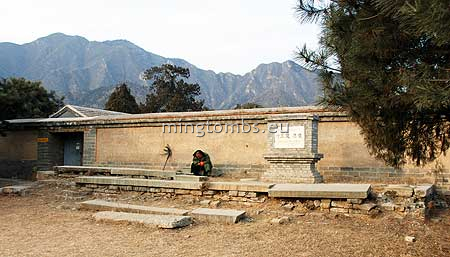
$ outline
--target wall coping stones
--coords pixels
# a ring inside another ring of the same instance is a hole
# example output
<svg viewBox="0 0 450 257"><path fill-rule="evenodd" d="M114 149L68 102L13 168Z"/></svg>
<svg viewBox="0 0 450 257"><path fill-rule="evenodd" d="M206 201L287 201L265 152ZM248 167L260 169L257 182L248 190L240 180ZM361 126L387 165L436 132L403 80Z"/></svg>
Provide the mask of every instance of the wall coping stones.
<svg viewBox="0 0 450 257"><path fill-rule="evenodd" d="M194 209L191 213L195 218L203 221L212 222L231 224L237 223L240 219L244 217L246 212L244 211L235 210L229 209L215 209L203 208Z"/></svg>
<svg viewBox="0 0 450 257"><path fill-rule="evenodd" d="M93 200L85 201L81 203L81 209L99 211L108 211L127 212L147 214L173 215L182 216L187 215L189 211L175 208L164 208L147 206L126 204L116 202L112 202L101 200L95 199L97 200Z"/></svg>
<svg viewBox="0 0 450 257"><path fill-rule="evenodd" d="M138 223L148 225L155 225L161 228L178 228L187 226L192 223L192 218L189 216L160 215L150 214L128 213L124 212L103 211L95 214L92 216L98 221L102 221L125 222Z"/></svg>
<svg viewBox="0 0 450 257"><path fill-rule="evenodd" d="M131 178L116 177L108 176L81 176L74 179L77 184L96 184L107 185L130 186L150 187L159 188L170 188L179 189L202 190L204 187L204 183L202 182L178 181L168 180L139 179Z"/></svg>
<svg viewBox="0 0 450 257"><path fill-rule="evenodd" d="M254 181L240 181L238 182L208 182L207 185L208 190L225 191L234 191L255 192L268 192L270 188L275 184L271 183L267 183Z"/></svg>
<svg viewBox="0 0 450 257"><path fill-rule="evenodd" d="M368 194L370 190L371 186L370 184L275 184L268 192L270 197L283 197L306 198L344 198L363 199L367 198Z"/></svg>

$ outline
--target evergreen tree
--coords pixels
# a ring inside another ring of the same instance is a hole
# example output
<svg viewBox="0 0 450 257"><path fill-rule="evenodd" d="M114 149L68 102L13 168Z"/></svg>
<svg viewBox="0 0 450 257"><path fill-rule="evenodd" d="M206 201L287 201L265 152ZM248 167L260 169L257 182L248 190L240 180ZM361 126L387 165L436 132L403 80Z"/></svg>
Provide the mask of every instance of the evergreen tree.
<svg viewBox="0 0 450 257"><path fill-rule="evenodd" d="M305 47L298 51L298 59L311 68L321 69L321 76L324 83L324 104L341 108L349 113L352 119L361 127L364 138L372 154L393 166L400 166L410 158L418 165L433 161L450 147L450 15L450 0L418 0L414 1L400 0L375 0L305 1L300 0L296 8L301 22L319 22L322 27L320 44L321 48L317 51L310 51ZM334 75L339 72L339 79Z"/></svg>
<svg viewBox="0 0 450 257"><path fill-rule="evenodd" d="M134 114L140 112L139 107L134 96L131 94L130 90L126 84L123 83L116 86L115 90L112 92L105 105L105 109L107 110L121 112Z"/></svg>
<svg viewBox="0 0 450 257"><path fill-rule="evenodd" d="M55 112L63 106L63 98L57 97L54 91L49 92L43 87L39 81L30 81L23 78L10 78L6 79L0 79L0 119L4 127L5 123L4 120L12 119L33 118L44 118Z"/></svg>
<svg viewBox="0 0 450 257"><path fill-rule="evenodd" d="M248 109L259 108L263 108L263 106L259 104L253 102L249 102L244 104L240 105L242 104L238 104L233 108L236 109Z"/></svg>
<svg viewBox="0 0 450 257"><path fill-rule="evenodd" d="M189 78L190 74L189 69L169 64L164 64L160 66L156 66L144 71L144 79L153 81L151 85L149 95L147 93L145 105L140 106L143 112L171 112L194 111L199 111L203 110L204 101L196 99L200 94L200 86L197 84L192 84L185 82L185 79Z"/></svg>

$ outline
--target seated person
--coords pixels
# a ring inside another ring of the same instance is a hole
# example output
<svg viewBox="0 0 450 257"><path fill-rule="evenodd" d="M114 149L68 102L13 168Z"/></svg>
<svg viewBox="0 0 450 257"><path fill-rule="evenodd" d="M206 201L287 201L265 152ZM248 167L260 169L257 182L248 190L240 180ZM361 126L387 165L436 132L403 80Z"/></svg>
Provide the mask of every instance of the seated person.
<svg viewBox="0 0 450 257"><path fill-rule="evenodd" d="M193 155L193 160L191 166L191 171L194 175L201 176L208 176L211 174L212 164L211 162L208 154L200 150L196 150Z"/></svg>

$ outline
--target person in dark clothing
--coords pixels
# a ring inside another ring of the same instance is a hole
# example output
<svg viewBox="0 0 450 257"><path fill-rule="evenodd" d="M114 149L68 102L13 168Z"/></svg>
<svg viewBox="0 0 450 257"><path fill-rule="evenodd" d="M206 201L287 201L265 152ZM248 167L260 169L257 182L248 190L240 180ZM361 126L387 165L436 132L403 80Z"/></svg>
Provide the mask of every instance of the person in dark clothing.
<svg viewBox="0 0 450 257"><path fill-rule="evenodd" d="M211 175L212 165L210 158L208 154L200 150L196 150L193 155L193 160L191 166L191 171L194 175L201 176L209 176Z"/></svg>

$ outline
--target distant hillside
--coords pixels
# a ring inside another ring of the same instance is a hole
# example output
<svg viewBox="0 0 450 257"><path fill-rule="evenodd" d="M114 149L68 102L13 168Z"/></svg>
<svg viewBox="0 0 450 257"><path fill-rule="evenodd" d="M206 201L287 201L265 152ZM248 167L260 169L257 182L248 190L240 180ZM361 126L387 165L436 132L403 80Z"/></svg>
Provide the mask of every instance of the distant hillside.
<svg viewBox="0 0 450 257"><path fill-rule="evenodd" d="M101 42L91 41L79 36L68 36L60 33L56 33L36 40L30 43L19 45L11 43L0 43L0 77L18 76L33 80L41 80L46 88L55 91L60 95L66 96L66 103L95 107L103 107L106 100L116 84L124 81L129 82L132 92L141 102L148 90L145 86L147 82L139 79L141 72L153 66L169 63L189 68L191 72L190 81L198 83L201 87L201 92L207 106L216 109L233 108L237 103L255 102L267 107L278 106L294 106L314 104L320 94L320 88L316 74L305 69L293 62L262 64L243 76L229 73L218 73L208 70L202 70L182 59L167 58L148 52L126 40L118 40Z"/></svg>

